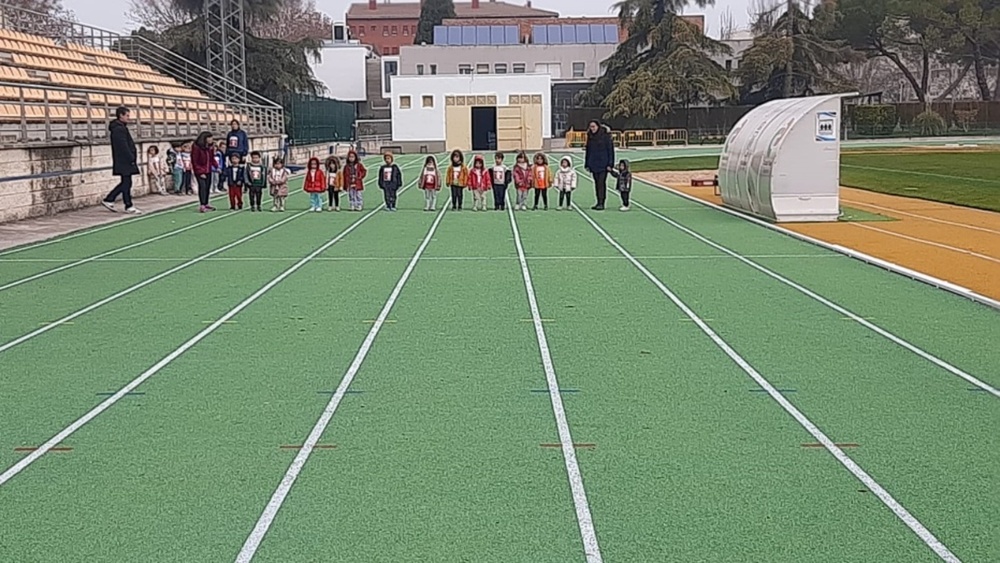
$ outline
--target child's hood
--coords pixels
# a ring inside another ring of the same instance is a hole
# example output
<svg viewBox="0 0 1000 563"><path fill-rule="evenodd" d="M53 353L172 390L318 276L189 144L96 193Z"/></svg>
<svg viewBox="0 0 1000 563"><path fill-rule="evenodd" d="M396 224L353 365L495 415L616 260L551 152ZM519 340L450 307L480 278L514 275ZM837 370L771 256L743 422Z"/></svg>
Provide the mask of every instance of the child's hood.
<svg viewBox="0 0 1000 563"><path fill-rule="evenodd" d="M340 169L341 165L340 159L336 155L332 155L326 159L326 166L327 170L332 170L336 171Z"/></svg>
<svg viewBox="0 0 1000 563"><path fill-rule="evenodd" d="M426 169L430 168L434 170L437 170L438 166L437 160L434 156L430 156L426 162L425 163L424 168Z"/></svg>
<svg viewBox="0 0 1000 563"><path fill-rule="evenodd" d="M572 161L571 157L567 155L563 157L560 161L560 167L563 169L572 169Z"/></svg>
<svg viewBox="0 0 1000 563"><path fill-rule="evenodd" d="M351 161L351 156L354 156L354 163L358 164L360 163L360 159L356 151L352 149L350 149L347 154L345 162L350 163Z"/></svg>
<svg viewBox="0 0 1000 563"><path fill-rule="evenodd" d="M455 149L457 150L452 151L449 161L451 165L456 165L455 160L457 156L458 161L458 165L464 164L464 155L461 150Z"/></svg>
<svg viewBox="0 0 1000 563"><path fill-rule="evenodd" d="M540 158L541 160L543 165L547 166L548 164L548 160L545 154L541 152L539 152L534 155L532 162L537 162Z"/></svg>
<svg viewBox="0 0 1000 563"><path fill-rule="evenodd" d="M313 157L308 160L307 168L313 168L315 164L315 169L319 170L320 166L320 162L318 158L317 157Z"/></svg>
<svg viewBox="0 0 1000 563"><path fill-rule="evenodd" d="M485 169L485 161L482 155L475 155L473 159L473 168L475 168L477 164L481 164L483 169Z"/></svg>
<svg viewBox="0 0 1000 563"><path fill-rule="evenodd" d="M630 165L629 161L625 160L621 160L619 164L619 170L625 172L629 172L630 170ZM620 170L623 168L624 166L624 170Z"/></svg>
<svg viewBox="0 0 1000 563"><path fill-rule="evenodd" d="M388 165L392 165L394 162L394 156L390 153L384 153L383 158L384 164Z"/></svg>

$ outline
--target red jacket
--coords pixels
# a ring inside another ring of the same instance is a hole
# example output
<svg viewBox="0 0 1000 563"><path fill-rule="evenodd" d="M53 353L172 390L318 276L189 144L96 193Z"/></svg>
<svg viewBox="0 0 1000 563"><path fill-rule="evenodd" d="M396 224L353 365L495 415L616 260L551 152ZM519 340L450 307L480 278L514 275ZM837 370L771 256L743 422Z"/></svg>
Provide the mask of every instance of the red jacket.
<svg viewBox="0 0 1000 563"><path fill-rule="evenodd" d="M473 168L469 170L468 179L468 188L472 190L484 191L492 188L492 177L489 170L483 168L481 169Z"/></svg>
<svg viewBox="0 0 1000 563"><path fill-rule="evenodd" d="M343 173L344 189L348 190L352 189L360 191L364 191L364 180L368 171L360 161L359 161L353 165L349 163L344 166Z"/></svg>
<svg viewBox="0 0 1000 563"><path fill-rule="evenodd" d="M525 168L515 165L513 168L513 179L516 189L524 191L532 188L532 170L531 166Z"/></svg>
<svg viewBox="0 0 1000 563"><path fill-rule="evenodd" d="M192 172L197 176L207 175L211 173L212 164L214 160L214 149L202 147L195 143L192 146L191 156Z"/></svg>
<svg viewBox="0 0 1000 563"><path fill-rule="evenodd" d="M322 193L327 191L327 184L325 175L323 171L319 169L314 169L312 170L307 170L304 181L304 190L309 193Z"/></svg>

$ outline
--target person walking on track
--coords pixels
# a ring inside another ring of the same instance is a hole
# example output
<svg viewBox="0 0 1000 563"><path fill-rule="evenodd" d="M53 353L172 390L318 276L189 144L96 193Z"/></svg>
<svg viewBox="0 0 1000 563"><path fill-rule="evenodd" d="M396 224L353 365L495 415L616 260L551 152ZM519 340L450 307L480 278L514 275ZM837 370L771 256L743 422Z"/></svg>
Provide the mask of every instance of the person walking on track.
<svg viewBox="0 0 1000 563"><path fill-rule="evenodd" d="M585 169L592 174L595 183L596 205L591 208L594 210L604 210L607 193L607 183L608 171L615 165L615 153L613 141L606 127L595 120L589 123L585 153Z"/></svg>
<svg viewBox="0 0 1000 563"><path fill-rule="evenodd" d="M136 146L127 126L130 116L130 110L123 106L116 109L116 117L109 125L112 159L112 170L114 175L119 177L119 183L100 203L110 211L116 211L115 203L120 194L126 212L132 214L142 213L133 206L131 191L133 182L133 176L140 174L137 162L137 151Z"/></svg>

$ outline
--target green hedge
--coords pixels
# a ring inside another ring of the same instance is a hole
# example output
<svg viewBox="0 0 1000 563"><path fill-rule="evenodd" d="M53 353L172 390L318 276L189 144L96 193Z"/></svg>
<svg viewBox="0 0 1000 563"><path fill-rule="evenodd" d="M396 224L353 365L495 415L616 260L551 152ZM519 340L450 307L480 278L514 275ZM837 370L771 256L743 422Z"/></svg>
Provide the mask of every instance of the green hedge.
<svg viewBox="0 0 1000 563"><path fill-rule="evenodd" d="M852 116L852 124L855 132L864 135L872 135L879 136L892 134L898 124L898 115L895 105L861 105L853 107Z"/></svg>

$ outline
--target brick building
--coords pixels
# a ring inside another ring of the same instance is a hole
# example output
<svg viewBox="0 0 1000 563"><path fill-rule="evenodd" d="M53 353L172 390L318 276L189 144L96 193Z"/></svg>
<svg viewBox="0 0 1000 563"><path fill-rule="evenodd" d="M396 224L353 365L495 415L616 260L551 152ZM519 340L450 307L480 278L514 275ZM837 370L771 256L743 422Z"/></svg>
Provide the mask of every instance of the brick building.
<svg viewBox="0 0 1000 563"><path fill-rule="evenodd" d="M380 2L376 0L368 0L368 3L352 3L346 14L346 21L352 38L357 39L364 44L372 46L375 52L381 55L398 55L400 46L413 44L420 13L420 2ZM473 0L469 2L455 2L456 20L490 19L508 21L515 20L520 21L540 18L550 20L559 16L557 12L532 8L530 0L524 6L496 0Z"/></svg>

